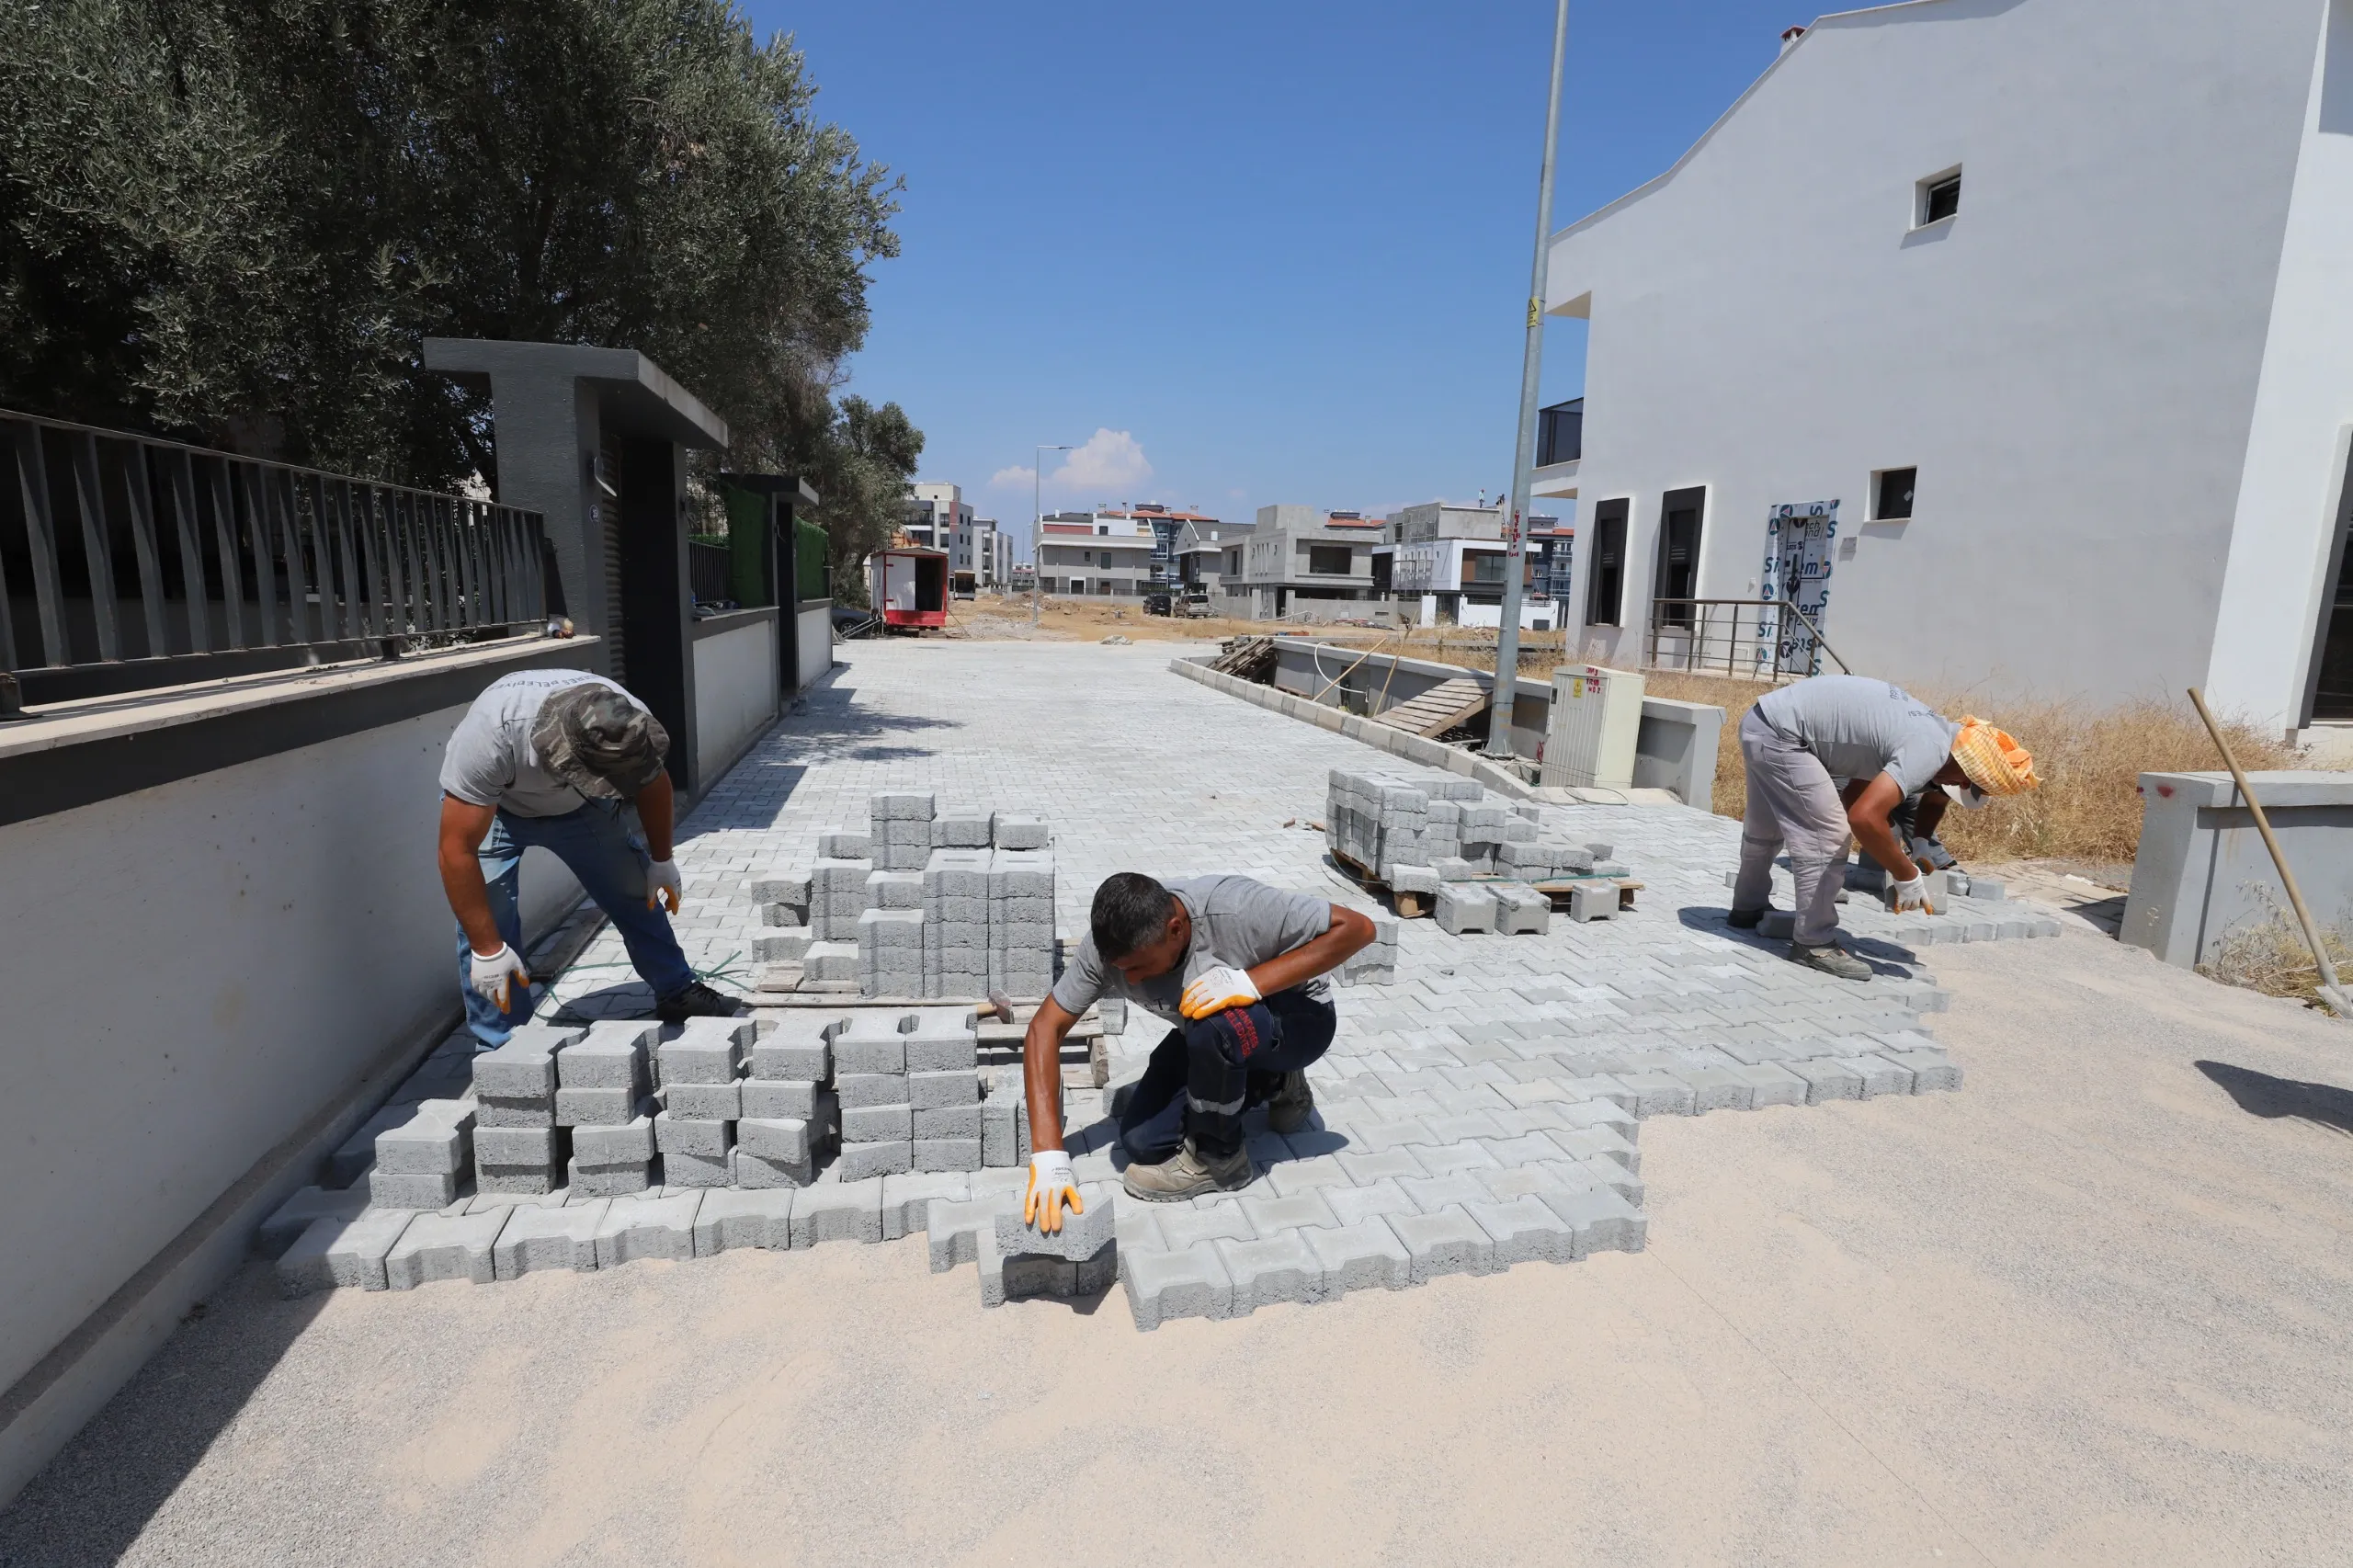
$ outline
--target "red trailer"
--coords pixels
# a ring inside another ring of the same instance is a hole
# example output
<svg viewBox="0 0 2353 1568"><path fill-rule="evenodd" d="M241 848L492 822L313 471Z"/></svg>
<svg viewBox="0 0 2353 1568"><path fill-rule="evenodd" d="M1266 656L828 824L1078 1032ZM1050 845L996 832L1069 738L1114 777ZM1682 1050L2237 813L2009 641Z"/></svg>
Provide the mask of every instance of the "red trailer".
<svg viewBox="0 0 2353 1568"><path fill-rule="evenodd" d="M925 629L944 629L947 623L948 556L945 551L916 547L898 547L877 552L870 559L870 593L872 605L882 617L886 630L920 631Z"/></svg>

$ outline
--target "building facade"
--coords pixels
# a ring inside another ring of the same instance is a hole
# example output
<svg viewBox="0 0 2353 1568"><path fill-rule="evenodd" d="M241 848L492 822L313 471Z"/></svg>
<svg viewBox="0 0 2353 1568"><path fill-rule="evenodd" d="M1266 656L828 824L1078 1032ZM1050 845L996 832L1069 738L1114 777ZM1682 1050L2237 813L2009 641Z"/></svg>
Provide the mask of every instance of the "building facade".
<svg viewBox="0 0 2353 1568"><path fill-rule="evenodd" d="M950 582L956 593L1003 592L1011 577L1012 543L995 520L966 517L956 523L949 552Z"/></svg>
<svg viewBox="0 0 2353 1568"><path fill-rule="evenodd" d="M1150 521L1140 521L1124 513L1067 512L1048 515L1040 523L1035 567L1040 589L1047 594L1074 597L1139 597L1154 588L1154 559L1159 548L1157 533Z"/></svg>
<svg viewBox="0 0 2353 1568"><path fill-rule="evenodd" d="M2135 699L2203 686L2213 703L2280 732L2353 714L2353 593L2342 593L2353 428L2353 0L2244 0L2223 11L2188 0L1922 0L1825 17L1802 35L1671 170L1553 236L1546 309L1590 322L1578 450L1568 474L1586 536L1573 596L1583 646L1620 664L1688 648L1698 602L1809 594L1829 644L1851 666L1932 690Z"/></svg>
<svg viewBox="0 0 2353 1568"><path fill-rule="evenodd" d="M904 511L906 543L952 551L960 533L970 528L975 517L974 509L962 500L960 484L925 482L912 485Z"/></svg>
<svg viewBox="0 0 2353 1568"><path fill-rule="evenodd" d="M1403 509L1387 519L1387 541L1375 551L1376 592L1404 622L1424 626L1450 625L1500 627L1508 561L1504 508L1433 503ZM1560 624L1560 610L1552 596L1557 567L1569 560L1568 542L1574 532L1552 517L1531 516L1523 565L1522 628L1551 631Z"/></svg>
<svg viewBox="0 0 2353 1568"><path fill-rule="evenodd" d="M1375 547L1384 541L1384 523L1350 511L1326 513L1317 507L1287 504L1259 507L1252 531L1227 558L1239 557L1239 584L1227 583L1226 606L1251 619L1347 619L1369 613L1374 585L1372 563Z"/></svg>

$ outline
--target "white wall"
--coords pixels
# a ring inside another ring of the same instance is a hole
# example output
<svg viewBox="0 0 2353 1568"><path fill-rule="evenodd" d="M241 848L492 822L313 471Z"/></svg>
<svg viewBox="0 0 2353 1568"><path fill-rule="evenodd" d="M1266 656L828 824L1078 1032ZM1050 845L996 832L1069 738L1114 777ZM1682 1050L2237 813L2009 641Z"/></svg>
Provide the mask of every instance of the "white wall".
<svg viewBox="0 0 2353 1568"><path fill-rule="evenodd" d="M802 689L812 685L830 669L833 662L833 648L830 602L817 608L797 612L796 634L799 640L797 667Z"/></svg>
<svg viewBox="0 0 2353 1568"><path fill-rule="evenodd" d="M2217 635L2206 680L2210 700L2278 730L2302 723L2313 637L2335 585L2326 579L2353 417L2353 0L2330 0L2325 44L2316 57L2265 358L2238 489Z"/></svg>
<svg viewBox="0 0 2353 1568"><path fill-rule="evenodd" d="M698 777L712 786L758 732L773 721L779 710L779 658L777 613L772 611L710 635L698 636L693 642Z"/></svg>
<svg viewBox="0 0 2353 1568"><path fill-rule="evenodd" d="M435 869L438 778L443 744L465 710L460 707L0 829L0 863L14 895L0 904L0 1055L9 1085L0 1112L0 1389L18 1379L271 1148L348 1089L369 1062L457 1010L456 933ZM534 849L523 865L528 933L540 933L580 891L550 856Z"/></svg>
<svg viewBox="0 0 2353 1568"><path fill-rule="evenodd" d="M1934 0L1823 19L1670 175L1555 237L1547 301L1557 313L1591 315L1579 507L1631 496L1623 633L1592 631L1608 657L1639 656L1663 492L1708 487L1699 596L1745 598L1758 592L1768 506L1836 498L1843 506L1825 633L1855 665L1920 686L2122 697L2172 693L2206 676L2303 121L2321 0L2249 0L2221 9L2196 0ZM1907 523L1865 525L1872 469L1917 466L1916 516ZM1958 217L1913 233L1916 182L1960 165L1964 175ZM1581 615L1593 551L1580 547L1574 607Z"/></svg>

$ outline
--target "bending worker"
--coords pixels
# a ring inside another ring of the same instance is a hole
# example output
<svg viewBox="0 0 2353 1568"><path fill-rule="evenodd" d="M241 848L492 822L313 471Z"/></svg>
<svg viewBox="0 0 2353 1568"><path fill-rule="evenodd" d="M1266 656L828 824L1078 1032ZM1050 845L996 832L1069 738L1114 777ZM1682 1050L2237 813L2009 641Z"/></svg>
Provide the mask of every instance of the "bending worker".
<svg viewBox="0 0 2353 1568"><path fill-rule="evenodd" d="M1836 908L1849 833L1888 872L1897 910L1929 908L1925 879L1890 820L1904 798L1934 786L1965 807L1978 807L1990 796L2018 794L2038 785L2030 756L2005 733L1972 717L1955 725L1889 682L1844 674L1812 677L1772 691L1758 700L1739 726L1748 795L1730 925L1753 929L1766 914L1773 858L1786 843L1795 884L1791 960L1847 980L1869 980L1870 966L1836 945Z"/></svg>
<svg viewBox="0 0 2353 1568"><path fill-rule="evenodd" d="M532 670L512 673L492 683L472 704L448 742L442 771L438 863L446 895L458 922L458 958L469 1026L487 1048L504 1043L511 1028L530 1018L530 978L520 956L519 861L526 847L542 846L563 861L620 934L633 967L654 989L657 1017L671 1024L694 1016L735 1016L740 1005L696 979L668 921L678 907L682 882L672 858L673 791L665 766L669 736L642 704L606 677L574 670Z"/></svg>
<svg viewBox="0 0 2353 1568"><path fill-rule="evenodd" d="M1120 1123L1128 1160L1124 1188L1142 1200L1173 1201L1247 1186L1255 1175L1241 1124L1248 1108L1265 1102L1274 1131L1304 1128L1314 1107L1304 1069L1328 1051L1337 1026L1325 976L1374 938L1368 916L1306 894L1279 891L1244 877L1226 874L1163 883L1139 873L1121 873L1106 880L1092 899L1089 934L1029 1027L1025 1043L1026 1082L1034 1150L1024 1217L1042 1231L1059 1231L1063 1206L1083 1212L1062 1133L1060 1045L1079 1014L1107 994L1139 1005L1174 1026L1151 1056Z"/></svg>

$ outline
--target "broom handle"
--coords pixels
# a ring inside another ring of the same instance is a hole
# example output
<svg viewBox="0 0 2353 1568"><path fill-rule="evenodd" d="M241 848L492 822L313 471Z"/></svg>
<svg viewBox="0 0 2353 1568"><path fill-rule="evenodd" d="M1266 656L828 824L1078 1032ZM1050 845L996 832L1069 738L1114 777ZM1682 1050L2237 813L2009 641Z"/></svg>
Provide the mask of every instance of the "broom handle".
<svg viewBox="0 0 2353 1568"><path fill-rule="evenodd" d="M2286 888L2290 903L2327 992L2339 992L2337 973L2323 945L2296 881L2262 807L2229 744L2196 687L2187 693L2221 753L2241 795L2249 807L2254 822Z"/></svg>

